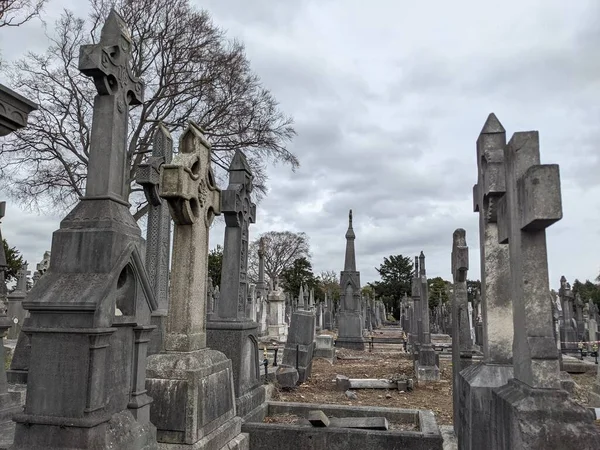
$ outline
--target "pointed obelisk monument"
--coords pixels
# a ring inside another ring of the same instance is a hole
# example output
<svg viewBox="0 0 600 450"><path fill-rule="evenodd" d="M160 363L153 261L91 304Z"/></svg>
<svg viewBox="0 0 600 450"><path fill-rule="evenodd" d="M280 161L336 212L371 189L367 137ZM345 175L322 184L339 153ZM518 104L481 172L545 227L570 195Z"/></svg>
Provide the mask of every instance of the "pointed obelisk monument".
<svg viewBox="0 0 600 450"><path fill-rule="evenodd" d="M352 209L349 212L349 222L348 229L345 236L346 240L346 245L344 265L344 269L341 273L340 277L341 295L341 309L337 315L338 329L338 337L336 341L336 347L364 350L363 325L363 320L361 316L361 297L360 272L356 270L356 262L355 247L354 243L356 236L353 229L353 222Z"/></svg>

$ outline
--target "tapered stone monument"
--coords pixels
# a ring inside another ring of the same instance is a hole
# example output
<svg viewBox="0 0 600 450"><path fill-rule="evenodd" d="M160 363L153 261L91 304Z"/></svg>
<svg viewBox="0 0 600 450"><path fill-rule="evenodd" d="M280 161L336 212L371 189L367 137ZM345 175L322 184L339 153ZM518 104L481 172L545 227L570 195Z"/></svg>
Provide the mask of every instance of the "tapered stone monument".
<svg viewBox="0 0 600 450"><path fill-rule="evenodd" d="M419 275L420 287L419 289L420 299L422 335L422 340L419 345L418 358L415 362L415 371L418 383L423 384L428 382L439 381L440 377L439 371L438 358L431 343L429 312L429 300L428 287L425 264L425 257L422 251L419 256Z"/></svg>
<svg viewBox="0 0 600 450"><path fill-rule="evenodd" d="M267 299L268 311L267 319L268 331L268 336L280 342L284 342L287 340L288 328L287 324L285 322L285 295L280 286L280 281L276 280L274 288L268 295Z"/></svg>
<svg viewBox="0 0 600 450"><path fill-rule="evenodd" d="M344 269L340 275L341 297L341 308L336 316L338 327L338 337L336 340L336 347L363 350L365 349L363 334L363 319L361 316L361 297L360 272L356 270L356 259L354 241L356 237L352 225L352 210L349 211L349 224L346 236L346 247Z"/></svg>
<svg viewBox="0 0 600 450"><path fill-rule="evenodd" d="M571 350L577 348L577 333L573 325L573 311L574 295L570 285L563 275L560 280L560 284L559 295L561 303L563 315L563 319L560 328L560 332L561 350Z"/></svg>
<svg viewBox="0 0 600 450"><path fill-rule="evenodd" d="M163 165L160 186L160 196L167 200L172 218L175 224L168 315L163 351L148 358L146 387L154 400L150 418L157 428L157 435L161 450L206 449L246 449L248 444L247 435L241 434L241 419L236 416L232 363L224 353L207 347L206 316L209 228L214 216L221 213L221 192L216 186L211 168L210 145L197 125L190 122L180 139L179 153L171 163Z"/></svg>
<svg viewBox="0 0 600 450"><path fill-rule="evenodd" d="M460 421L458 380L461 371L472 364L473 350L473 342L469 326L472 319L469 315L467 288L467 274L469 266L469 255L466 240L466 233L464 229L456 229L453 235L453 244L451 258L453 281L452 319L453 323L452 338L453 395L453 402L454 412L453 416L455 433L459 434Z"/></svg>
<svg viewBox="0 0 600 450"><path fill-rule="evenodd" d="M142 260L143 244L140 230L129 211L128 197L127 132L129 107L143 101L143 83L133 75L130 67L132 43L124 20L113 10L103 26L99 43L80 47L79 70L93 79L98 91L94 104L86 194L61 223L52 240L52 264L29 293L23 305L30 313L29 323L23 331L30 336L31 353L24 413L15 415L16 428L13 449L70 449L113 448L132 450L157 448L155 427L149 422L150 399L144 388L147 346L151 330L150 315L157 307Z"/></svg>
<svg viewBox="0 0 600 450"><path fill-rule="evenodd" d="M558 352L554 336L551 305L548 300L549 286L546 240L546 228L562 218L560 178L558 165L540 165L539 134L533 131L515 133L504 150L506 191L498 205L498 238L501 243L508 242L510 250L511 281L510 286L513 302L514 348L513 356L514 376L507 384L494 390L492 400L495 431L492 449L524 449L539 450L553 448L564 450L597 448L600 443L600 429L594 425L594 414L586 408L574 402L561 387Z"/></svg>
<svg viewBox="0 0 600 450"><path fill-rule="evenodd" d="M238 150L233 157L229 169L229 185L222 195L221 209L225 217L226 224L224 241L220 298L215 307L215 312L207 324L207 342L210 347L223 352L232 362L237 414L243 418L262 405L266 397L264 386L260 382L260 373L258 343L258 324L246 316L246 303L248 286L247 271L249 235L249 225L255 222L256 214L256 207L251 198L253 187L253 175L243 152Z"/></svg>
<svg viewBox="0 0 600 450"><path fill-rule="evenodd" d="M159 124L154 134L152 150L152 154L146 163L139 165L136 180L143 188L149 206L148 215L145 264L155 297L158 304L158 309L152 313L152 324L156 326L151 336L148 352L154 354L162 350L162 345L165 332L168 307L169 262L171 246L171 220L168 205L160 199L159 188L161 168L163 164L171 164L173 149L173 141L169 132L163 124Z"/></svg>
<svg viewBox="0 0 600 450"><path fill-rule="evenodd" d="M493 426L492 395L493 389L506 384L513 375L512 356L513 328L510 286L509 252L508 245L499 243L497 209L498 201L505 193L504 148L506 144L506 131L493 113L488 116L477 140L477 156L478 178L473 190L474 211L479 213L479 238L480 252L483 362L469 367L459 373L458 384L458 401L459 425L456 431L460 449L477 450L489 447L494 430Z"/></svg>

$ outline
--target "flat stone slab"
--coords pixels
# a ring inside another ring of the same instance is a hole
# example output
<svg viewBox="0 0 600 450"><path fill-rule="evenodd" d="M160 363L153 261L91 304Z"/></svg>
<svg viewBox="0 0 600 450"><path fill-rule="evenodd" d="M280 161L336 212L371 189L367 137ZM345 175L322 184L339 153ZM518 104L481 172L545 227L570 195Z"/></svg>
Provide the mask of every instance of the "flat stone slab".
<svg viewBox="0 0 600 450"><path fill-rule="evenodd" d="M314 411L309 411L308 416L308 420L312 426L317 427L326 427L330 425L330 421L328 417L320 410L312 410Z"/></svg>
<svg viewBox="0 0 600 450"><path fill-rule="evenodd" d="M384 417L348 417L344 418L330 418L329 428L351 428L373 430L381 430L385 431L389 429L389 425L388 420Z"/></svg>

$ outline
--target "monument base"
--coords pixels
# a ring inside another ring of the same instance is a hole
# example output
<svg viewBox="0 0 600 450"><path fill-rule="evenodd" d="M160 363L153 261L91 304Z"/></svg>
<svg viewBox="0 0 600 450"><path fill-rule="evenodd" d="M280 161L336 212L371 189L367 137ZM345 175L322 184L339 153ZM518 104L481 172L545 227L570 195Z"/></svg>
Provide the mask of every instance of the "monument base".
<svg viewBox="0 0 600 450"><path fill-rule="evenodd" d="M417 361L415 365L415 371L418 385L422 385L431 382L440 382L440 376L439 367L435 365L431 366L423 366Z"/></svg>
<svg viewBox="0 0 600 450"><path fill-rule="evenodd" d="M490 448L494 450L524 449L533 450L546 450L551 449L572 450L597 449L600 441L600 432L594 422L596 417L592 411L574 402L566 391L559 389L548 389L532 388L518 380L512 378L507 384L494 390L492 404L495 423L495 435Z"/></svg>
<svg viewBox="0 0 600 450"><path fill-rule="evenodd" d="M15 416L16 426L15 440L11 450L55 450L64 449L75 450L94 449L145 450L157 450L156 429L151 423L140 424L128 410L113 415L108 421L103 421L102 417L78 419L58 417L34 416L19 414Z"/></svg>
<svg viewBox="0 0 600 450"><path fill-rule="evenodd" d="M267 402L270 397L269 385L259 385L259 386L239 397L235 399L237 417L238 416L242 418L242 422L255 421L262 421L267 413Z"/></svg>
<svg viewBox="0 0 600 450"><path fill-rule="evenodd" d="M365 349L363 334L363 320L360 313L356 312L350 312L342 311L337 314L336 318L338 325L338 337L336 340L336 347L363 350Z"/></svg>
<svg viewBox="0 0 600 450"><path fill-rule="evenodd" d="M269 338L277 340L279 342L286 342L288 333L288 328L287 324L283 323L284 324L270 325L268 327L268 331L267 335Z"/></svg>
<svg viewBox="0 0 600 450"><path fill-rule="evenodd" d="M480 363L469 366L459 373L457 381L458 421L459 427L455 430L460 448L466 450L476 450L487 448L492 439L493 432L492 419L493 415L492 406L492 395L493 389L505 385L513 376L513 365L499 365Z"/></svg>
<svg viewBox="0 0 600 450"><path fill-rule="evenodd" d="M298 383L302 383L310 377L312 370L312 360L313 360L315 344L311 343L310 345L302 345L298 344L294 345L288 344L284 349L283 360L282 365L296 368L299 376Z"/></svg>
<svg viewBox="0 0 600 450"><path fill-rule="evenodd" d="M150 417L151 421L157 428L157 439L160 444L160 449L179 450L184 449L220 449L232 443L236 445L241 429L241 419L236 416L231 361L221 352L207 348L190 352L172 352L156 354L148 357L146 373L146 389L154 401L151 406Z"/></svg>
<svg viewBox="0 0 600 450"><path fill-rule="evenodd" d="M260 386L260 366L257 336L258 334L258 323L251 321L236 321L212 320L207 322L207 346L223 353L231 360L233 374L235 398L238 399ZM237 415L241 417L249 411L237 411Z"/></svg>

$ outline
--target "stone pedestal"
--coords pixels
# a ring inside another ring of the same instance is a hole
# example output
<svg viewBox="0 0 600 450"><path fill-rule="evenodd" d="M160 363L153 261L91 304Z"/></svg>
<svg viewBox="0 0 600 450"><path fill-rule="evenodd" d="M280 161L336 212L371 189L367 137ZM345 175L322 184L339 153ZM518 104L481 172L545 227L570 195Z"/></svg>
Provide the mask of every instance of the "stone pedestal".
<svg viewBox="0 0 600 450"><path fill-rule="evenodd" d="M336 340L336 347L341 348L345 348L359 350L364 350L365 346L362 330L362 318L359 313L343 311L341 311L337 314L338 328L339 332L338 337Z"/></svg>
<svg viewBox="0 0 600 450"><path fill-rule="evenodd" d="M323 326L325 330L332 330L333 326L332 314L330 310L328 309L324 311L323 316L323 320L324 324Z"/></svg>
<svg viewBox="0 0 600 450"><path fill-rule="evenodd" d="M312 366L312 361L315 344L314 341L315 338L314 333L315 317L314 313L308 311L298 310L292 314L288 337L284 351L282 364L286 366L297 368L299 375L300 384L310 377Z"/></svg>
<svg viewBox="0 0 600 450"><path fill-rule="evenodd" d="M236 409L237 415L243 418L266 401L264 386L260 384L260 373L258 345L256 337L258 333L258 323L250 321L219 321L213 320L207 322L207 346L222 352L231 359Z"/></svg>
<svg viewBox="0 0 600 450"><path fill-rule="evenodd" d="M316 336L315 343L315 348L313 357L317 357L324 358L332 360L335 358L335 349L334 344L333 337L328 335L320 335Z"/></svg>
<svg viewBox="0 0 600 450"><path fill-rule="evenodd" d="M22 291L16 291L8 295L7 316L10 321L10 327L7 336L8 339L17 339L23 326L24 320L27 316L27 312L23 307L22 303L26 296L26 292Z"/></svg>
<svg viewBox="0 0 600 450"><path fill-rule="evenodd" d="M285 295L281 292L273 292L269 294L267 304L268 309L267 320L268 336L280 342L286 342L288 331L288 327L285 321Z"/></svg>
<svg viewBox="0 0 600 450"><path fill-rule="evenodd" d="M22 330L19 334L11 362L10 368L7 372L7 383L25 386L27 382L30 355L31 351L30 336L28 335ZM30 324L30 318L25 318L23 322L23 328L26 329Z"/></svg>
<svg viewBox="0 0 600 450"><path fill-rule="evenodd" d="M422 344L419 349L418 358L415 362L415 371L418 383L422 385L431 382L436 382L440 380L439 365L439 360L431 344Z"/></svg>
<svg viewBox="0 0 600 450"><path fill-rule="evenodd" d="M489 444L492 440L492 425L494 421L492 407L492 389L505 385L513 375L513 365L501 365L480 363L466 368L459 373L457 381L457 397L458 405L456 409L458 413L456 434L462 450L476 450L489 448Z"/></svg>
<svg viewBox="0 0 600 450"><path fill-rule="evenodd" d="M154 355L149 359L146 374L146 387L150 396L155 399L151 412L151 421L157 428L157 438L161 443L159 448L167 450L191 449L240 449L247 448L235 441L227 448L227 444L241 433L241 418L236 417L231 361L221 352L206 348L200 350L182 353L165 353ZM173 405L182 405L174 409Z"/></svg>
<svg viewBox="0 0 600 450"><path fill-rule="evenodd" d="M594 423L594 413L570 399L566 391L558 389L550 389L532 388L515 379L510 379L506 385L494 390L492 399L495 418L495 430L492 448L496 450L508 450L517 449L540 450L556 449L565 450L578 450L600 448L600 431Z"/></svg>

